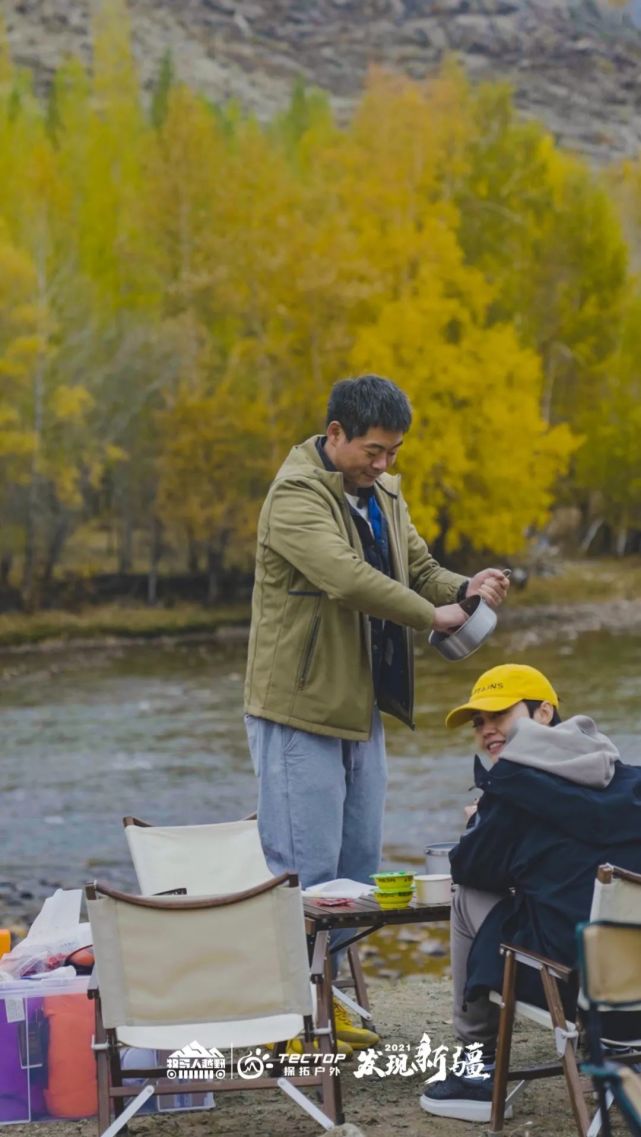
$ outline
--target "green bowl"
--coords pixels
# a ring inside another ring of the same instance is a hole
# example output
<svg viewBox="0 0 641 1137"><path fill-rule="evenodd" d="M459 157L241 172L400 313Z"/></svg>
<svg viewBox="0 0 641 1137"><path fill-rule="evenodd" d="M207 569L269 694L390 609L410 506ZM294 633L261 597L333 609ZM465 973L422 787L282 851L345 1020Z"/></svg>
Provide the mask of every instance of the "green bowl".
<svg viewBox="0 0 641 1137"><path fill-rule="evenodd" d="M412 889L414 881L414 873L402 871L371 874L378 891L382 893L397 893Z"/></svg>
<svg viewBox="0 0 641 1137"><path fill-rule="evenodd" d="M382 892L377 890L372 894L375 901L384 909L403 908L408 906L413 896L412 888L396 892Z"/></svg>

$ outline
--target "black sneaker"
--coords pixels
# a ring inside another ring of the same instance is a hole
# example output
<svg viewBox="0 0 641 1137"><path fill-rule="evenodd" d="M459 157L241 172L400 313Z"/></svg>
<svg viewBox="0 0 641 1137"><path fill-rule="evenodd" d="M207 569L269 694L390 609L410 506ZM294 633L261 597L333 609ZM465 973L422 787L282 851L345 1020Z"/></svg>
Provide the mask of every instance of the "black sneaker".
<svg viewBox="0 0 641 1137"><path fill-rule="evenodd" d="M426 1083L420 1102L422 1109L436 1116L481 1123L490 1121L493 1089L493 1078L473 1078L457 1076L451 1073L442 1081ZM508 1106L505 1112L505 1118L509 1120L512 1116L512 1107Z"/></svg>

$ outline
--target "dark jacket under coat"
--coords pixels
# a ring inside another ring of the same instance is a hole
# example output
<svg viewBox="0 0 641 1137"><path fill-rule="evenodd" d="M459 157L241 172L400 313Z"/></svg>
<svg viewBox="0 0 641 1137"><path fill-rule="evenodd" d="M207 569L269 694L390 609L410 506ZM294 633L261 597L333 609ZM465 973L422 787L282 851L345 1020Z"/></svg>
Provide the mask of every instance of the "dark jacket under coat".
<svg viewBox="0 0 641 1137"><path fill-rule="evenodd" d="M510 743L496 764L489 771L475 758L475 782L482 792L476 817L450 854L453 882L505 895L489 914L475 938L469 957L465 998L471 1000L484 990L501 988L503 965L498 946L503 942L523 946L572 967L576 965L576 924L589 918L596 868L605 861L641 873L641 768L627 765L615 758L616 750L606 738L612 753L599 754L601 768L593 784L580 784L548 769L568 769L563 763L573 755L565 753L561 763L541 761L541 769L528 765L527 742L510 761ZM542 987L536 971L520 967L517 997L545 1006ZM550 728L524 720L522 734L551 744L560 727ZM590 719L578 718L563 724L563 738L572 741L571 726L577 722L581 745L589 728L603 741ZM574 1013L574 993L568 991L564 998L568 1014Z"/></svg>

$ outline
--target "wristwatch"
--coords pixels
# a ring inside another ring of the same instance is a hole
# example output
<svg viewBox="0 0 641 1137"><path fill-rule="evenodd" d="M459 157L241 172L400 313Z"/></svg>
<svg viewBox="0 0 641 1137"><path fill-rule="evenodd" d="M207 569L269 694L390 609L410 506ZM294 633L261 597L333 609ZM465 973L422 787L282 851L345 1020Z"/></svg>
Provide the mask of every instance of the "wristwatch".
<svg viewBox="0 0 641 1137"><path fill-rule="evenodd" d="M459 603L466 598L469 583L469 579L461 584L458 589L456 596L456 603Z"/></svg>

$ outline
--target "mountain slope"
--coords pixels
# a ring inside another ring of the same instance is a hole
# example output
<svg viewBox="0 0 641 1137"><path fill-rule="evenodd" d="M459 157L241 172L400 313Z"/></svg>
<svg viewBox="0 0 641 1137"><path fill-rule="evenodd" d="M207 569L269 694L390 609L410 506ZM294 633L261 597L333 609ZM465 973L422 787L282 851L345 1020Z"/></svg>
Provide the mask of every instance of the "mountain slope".
<svg viewBox="0 0 641 1137"><path fill-rule="evenodd" d="M178 77L189 81L217 102L234 96L265 119L285 103L297 76L328 91L339 114L346 114L361 90L369 64L383 64L417 78L427 75L447 52L459 54L472 76L509 78L514 87L517 104L524 114L539 116L562 142L601 164L641 149L641 0L633 0L624 11L593 0L252 0L130 0L135 47L145 82L150 82L164 52L170 48ZM45 87L60 59L71 52L90 59L90 2L79 0L5 0L4 12L15 61L34 69L39 86Z"/></svg>

